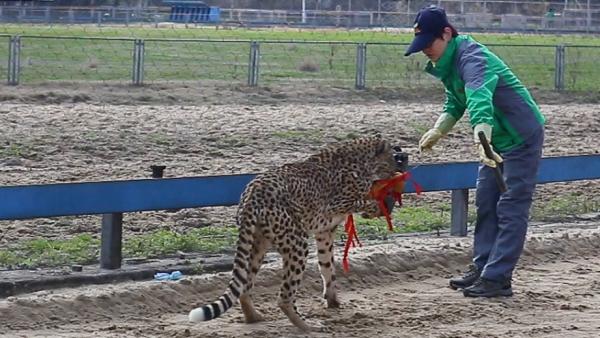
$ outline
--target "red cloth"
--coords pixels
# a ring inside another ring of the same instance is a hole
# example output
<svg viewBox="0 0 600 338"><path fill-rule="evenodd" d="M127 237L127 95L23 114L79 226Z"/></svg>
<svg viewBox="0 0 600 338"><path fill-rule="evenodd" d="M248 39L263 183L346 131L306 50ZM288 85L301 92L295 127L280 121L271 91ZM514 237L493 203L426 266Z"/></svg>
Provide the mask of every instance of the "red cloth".
<svg viewBox="0 0 600 338"><path fill-rule="evenodd" d="M410 174L407 172L404 173L400 173L389 179L376 181L373 185L369 194L369 196L377 201L387 221L389 231L393 231L393 226L390 213L385 204L385 199L389 194L401 207L402 203L402 194L406 180L410 179ZM357 245L362 246L358 238L352 214L350 214L347 218L345 225L345 230L347 235L347 239L344 250L343 261L343 268L345 272L349 272L349 264L348 257L350 246L354 247ZM417 184L414 180L411 180L415 187L416 193L420 194L422 190L421 186Z"/></svg>

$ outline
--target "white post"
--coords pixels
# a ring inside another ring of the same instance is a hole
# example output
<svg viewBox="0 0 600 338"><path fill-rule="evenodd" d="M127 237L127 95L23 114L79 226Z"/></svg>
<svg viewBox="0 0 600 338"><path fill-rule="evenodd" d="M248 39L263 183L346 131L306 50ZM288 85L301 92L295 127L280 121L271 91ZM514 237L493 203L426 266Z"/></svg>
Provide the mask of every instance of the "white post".
<svg viewBox="0 0 600 338"><path fill-rule="evenodd" d="M587 0L587 31L589 31L591 27L591 15L590 0Z"/></svg>
<svg viewBox="0 0 600 338"><path fill-rule="evenodd" d="M302 0L302 22L303 24L306 23L306 7L305 0Z"/></svg>

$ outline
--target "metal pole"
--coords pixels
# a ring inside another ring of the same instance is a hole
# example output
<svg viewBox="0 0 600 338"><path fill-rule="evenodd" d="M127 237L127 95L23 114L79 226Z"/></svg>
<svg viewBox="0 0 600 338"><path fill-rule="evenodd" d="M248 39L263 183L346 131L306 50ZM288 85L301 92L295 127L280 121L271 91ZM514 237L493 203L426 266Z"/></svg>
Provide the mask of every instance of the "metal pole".
<svg viewBox="0 0 600 338"><path fill-rule="evenodd" d="M365 89L366 85L366 43L359 43L357 46L356 70L355 84L355 88L359 90Z"/></svg>
<svg viewBox="0 0 600 338"><path fill-rule="evenodd" d="M144 69L144 55L145 53L144 40L140 39L136 39L134 42L133 62L132 81L133 85L142 85L143 81Z"/></svg>
<svg viewBox="0 0 600 338"><path fill-rule="evenodd" d="M306 5L305 0L302 0L302 23L305 24L306 22Z"/></svg>
<svg viewBox="0 0 600 338"><path fill-rule="evenodd" d="M249 63L248 70L248 86L257 86L258 80L259 70L260 44L256 41L252 41L250 45Z"/></svg>
<svg viewBox="0 0 600 338"><path fill-rule="evenodd" d="M587 30L589 33L591 26L591 15L590 0L587 0L587 23L586 28L587 26Z"/></svg>
<svg viewBox="0 0 600 338"><path fill-rule="evenodd" d="M451 195L451 229L450 234L453 236L466 236L467 234L468 203L468 189L463 189L459 190L452 190Z"/></svg>
<svg viewBox="0 0 600 338"><path fill-rule="evenodd" d="M9 41L9 49L8 72L8 85L19 85L20 70L20 66L21 36L12 36Z"/></svg>
<svg viewBox="0 0 600 338"><path fill-rule="evenodd" d="M101 269L117 269L121 267L122 255L122 225L123 213L110 213L108 214L103 214L102 219L101 242L100 265Z"/></svg>
<svg viewBox="0 0 600 338"><path fill-rule="evenodd" d="M565 45L557 45L555 51L555 90L559 91L564 90L564 86L565 56Z"/></svg>
<svg viewBox="0 0 600 338"><path fill-rule="evenodd" d="M132 77L132 83L133 85L137 85L138 81L138 74L137 76L138 68L138 39L134 40L133 58Z"/></svg>

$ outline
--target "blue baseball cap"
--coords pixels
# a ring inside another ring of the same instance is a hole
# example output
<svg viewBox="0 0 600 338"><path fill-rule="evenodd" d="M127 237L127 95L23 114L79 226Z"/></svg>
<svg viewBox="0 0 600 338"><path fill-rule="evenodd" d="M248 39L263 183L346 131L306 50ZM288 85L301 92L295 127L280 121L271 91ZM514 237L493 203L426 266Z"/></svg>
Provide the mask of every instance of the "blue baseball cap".
<svg viewBox="0 0 600 338"><path fill-rule="evenodd" d="M412 42L406 51L405 56L421 51L427 47L435 38L441 35L445 27L451 26L448 21L444 9L435 5L430 5L419 10L415 19L414 26L415 36Z"/></svg>

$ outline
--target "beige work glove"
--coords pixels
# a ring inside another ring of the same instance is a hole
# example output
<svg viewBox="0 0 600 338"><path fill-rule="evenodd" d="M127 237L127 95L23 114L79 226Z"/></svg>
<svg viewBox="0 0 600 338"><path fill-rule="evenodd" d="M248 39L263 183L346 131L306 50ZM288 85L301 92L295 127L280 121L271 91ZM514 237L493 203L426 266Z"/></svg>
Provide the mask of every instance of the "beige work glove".
<svg viewBox="0 0 600 338"><path fill-rule="evenodd" d="M497 166L497 163L502 163L503 161L502 157L494 151L490 144L490 146L492 153L492 158L489 158L486 154L483 146L480 142L478 134L481 131L483 131L487 140L491 145L492 126L486 123L482 123L474 126L474 139L478 147L479 154L481 162L487 166L494 168Z"/></svg>
<svg viewBox="0 0 600 338"><path fill-rule="evenodd" d="M434 145L453 128L457 121L453 116L447 113L442 113L439 117L434 125L434 127L427 131L421 138L419 142L419 151L427 150L431 150Z"/></svg>

